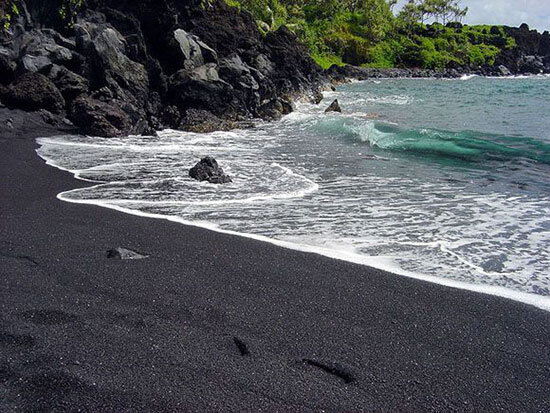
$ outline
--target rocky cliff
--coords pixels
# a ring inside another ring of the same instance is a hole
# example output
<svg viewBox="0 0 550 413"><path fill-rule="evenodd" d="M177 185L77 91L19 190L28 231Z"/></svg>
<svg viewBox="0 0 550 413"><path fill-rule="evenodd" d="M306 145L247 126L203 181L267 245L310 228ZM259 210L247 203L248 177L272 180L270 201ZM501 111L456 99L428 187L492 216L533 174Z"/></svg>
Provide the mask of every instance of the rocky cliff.
<svg viewBox="0 0 550 413"><path fill-rule="evenodd" d="M17 23L8 34L2 36L0 48L0 102L8 107L42 111L50 121L65 117L84 133L105 136L146 133L163 128L176 128L199 131L230 128L252 118L276 119L292 110L292 100L301 96L317 102L320 98L320 89L326 82L324 73L308 56L307 52L292 33L284 27L263 37L251 16L228 6L223 1L179 0L89 0L72 27L68 29L56 13L57 1L26 0Z"/></svg>
<svg viewBox="0 0 550 413"><path fill-rule="evenodd" d="M503 50L497 60L496 64L504 66L510 70L513 74L529 74L550 73L550 34L547 30L541 34L535 30L530 30L527 24L523 24L519 28L509 27L504 27L506 34L514 38L516 43L516 47L510 50Z"/></svg>

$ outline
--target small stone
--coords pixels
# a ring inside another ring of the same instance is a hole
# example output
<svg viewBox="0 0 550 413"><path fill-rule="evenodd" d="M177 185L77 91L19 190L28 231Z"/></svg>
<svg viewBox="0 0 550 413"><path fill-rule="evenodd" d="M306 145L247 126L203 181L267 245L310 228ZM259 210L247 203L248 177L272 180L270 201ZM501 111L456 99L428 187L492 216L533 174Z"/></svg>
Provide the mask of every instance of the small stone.
<svg viewBox="0 0 550 413"><path fill-rule="evenodd" d="M132 260L143 259L148 258L148 256L140 254L134 251L127 249L118 247L120 248L112 249L111 249L107 251L107 258L115 258L123 260Z"/></svg>

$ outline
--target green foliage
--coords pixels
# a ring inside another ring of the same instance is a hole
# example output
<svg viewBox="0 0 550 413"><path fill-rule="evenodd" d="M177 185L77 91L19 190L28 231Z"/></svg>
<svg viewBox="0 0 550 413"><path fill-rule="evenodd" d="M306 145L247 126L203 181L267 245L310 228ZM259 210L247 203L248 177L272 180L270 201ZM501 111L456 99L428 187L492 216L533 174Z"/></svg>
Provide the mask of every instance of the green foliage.
<svg viewBox="0 0 550 413"><path fill-rule="evenodd" d="M250 12L257 22L260 32L265 34L284 25L296 34L307 47L315 61L321 66L350 64L381 68L398 67L445 68L450 65L469 66L493 65L501 50L509 50L516 46L515 40L506 34L501 26L471 26L445 23L462 20L467 11L459 6L459 0L409 0L397 17L391 12L396 0L224 0L228 5ZM85 0L56 0L59 16L67 27L72 27ZM20 0L0 0L0 29L8 29L19 12L17 5ZM202 0L203 7L207 7L214 0Z"/></svg>
<svg viewBox="0 0 550 413"><path fill-rule="evenodd" d="M15 18L19 15L18 0L1 0L0 7L0 30L8 30L11 26Z"/></svg>
<svg viewBox="0 0 550 413"><path fill-rule="evenodd" d="M485 64L492 65L495 63L495 60L500 51L497 47L489 45L483 44L477 45L472 45L468 56L470 64L474 66L480 66Z"/></svg>
<svg viewBox="0 0 550 413"><path fill-rule="evenodd" d="M63 1L58 12L61 18L65 23L68 27L72 27L74 25L78 11L84 4L84 0L63 0Z"/></svg>
<svg viewBox="0 0 550 413"><path fill-rule="evenodd" d="M351 64L379 68L402 67L414 67L440 69L453 65L457 66L494 64L499 52L516 46L514 39L506 35L501 26L469 26L448 22L459 21L467 14L467 8L461 8L458 0L410 0L396 18L391 11L396 0L225 0L227 4L250 12L257 21L261 32L265 33L285 25L296 34L307 47L315 61L324 68L333 65Z"/></svg>
<svg viewBox="0 0 550 413"><path fill-rule="evenodd" d="M382 41L392 29L393 15L390 10L390 7L386 0L364 0L363 11L365 17L366 35L367 39L374 41Z"/></svg>
<svg viewBox="0 0 550 413"><path fill-rule="evenodd" d="M333 55L329 55L311 54L312 58L314 59L316 63L324 69L327 69L334 65L340 66L344 66L344 63L343 63L341 58L337 56Z"/></svg>
<svg viewBox="0 0 550 413"><path fill-rule="evenodd" d="M58 7L57 12L64 23L68 27L73 27L78 11L84 4L86 0L60 0L55 4L51 8ZM19 8L20 0L0 0L0 29L5 31L10 28L14 20L19 14Z"/></svg>
<svg viewBox="0 0 550 413"><path fill-rule="evenodd" d="M390 68L395 67L399 56L402 52L403 47L400 43L394 40L390 40L381 42L370 48L367 53L367 63L363 64L362 67L383 68Z"/></svg>

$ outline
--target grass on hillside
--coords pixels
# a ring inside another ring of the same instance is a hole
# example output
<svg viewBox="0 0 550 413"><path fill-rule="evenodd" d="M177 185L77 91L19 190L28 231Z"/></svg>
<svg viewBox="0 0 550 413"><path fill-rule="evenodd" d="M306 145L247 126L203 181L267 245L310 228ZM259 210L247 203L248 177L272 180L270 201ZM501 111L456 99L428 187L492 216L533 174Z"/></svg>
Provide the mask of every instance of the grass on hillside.
<svg viewBox="0 0 550 413"><path fill-rule="evenodd" d="M227 4L249 12L254 16L262 32L276 29L284 24L295 33L308 48L313 59L324 68L336 65L352 64L360 66L378 68L407 67L416 67L430 69L440 69L452 66L473 66L492 65L501 50L509 49L515 46L514 39L506 35L502 27L481 25L475 26L448 25L434 24L430 25L416 24L406 27L398 18L393 18L385 23L380 30L379 38L373 41L364 13L329 9L321 2L314 2L301 6L285 4L283 0L225 0Z"/></svg>

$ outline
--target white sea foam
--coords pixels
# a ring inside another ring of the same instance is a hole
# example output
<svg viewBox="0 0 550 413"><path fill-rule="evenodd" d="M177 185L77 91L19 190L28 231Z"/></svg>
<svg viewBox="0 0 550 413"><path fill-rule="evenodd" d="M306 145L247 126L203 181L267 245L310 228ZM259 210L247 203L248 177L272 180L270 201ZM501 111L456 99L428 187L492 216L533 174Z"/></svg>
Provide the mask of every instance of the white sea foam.
<svg viewBox="0 0 550 413"><path fill-rule="evenodd" d="M494 285L489 286L428 275L404 267L398 255L367 254L365 249L375 251L387 243L386 239L355 237L333 243L313 237L304 236L298 237L289 236L287 241L259 234L245 233L224 228L223 224L201 219L189 219L179 216L161 213L164 208L182 208L179 213L198 207L214 211L235 206L303 198L319 190L319 185L312 180L279 163L273 162L267 166L280 171L281 175L300 182L299 189L285 191L260 194L238 198L231 190L228 194L218 191L218 186L210 185L212 193L205 189L206 185L196 184L194 196L206 191L206 199L183 200L141 199L135 196L127 199L122 198L123 193L129 194L124 182L112 184L100 184L61 193L57 197L64 201L75 203L95 204L124 212L147 217L160 218L230 234L244 236L281 246L374 267L410 277L453 287L500 296L528 303L550 311L550 298L526 293ZM469 242L451 244L445 241L411 242L405 239L401 242L395 243L396 247L407 245L424 249L436 249L477 272L490 277L500 277L507 273L487 271L481 266L468 260L456 251ZM90 180L82 177L93 171L101 171L122 166L128 168L129 164L117 162L92 167L87 170L77 170L62 167L63 161L57 162L47 157L48 150L42 150L49 145L59 145L59 139L40 139L41 148L38 152L50 165L73 173L77 178ZM386 198L382 196L371 211L372 220L377 216L391 222L390 209L383 206ZM333 188L354 188L357 184L354 179L347 178L342 181L329 182L323 189L329 194ZM345 213L346 205L362 201L362 196L339 198L334 209ZM316 216L317 226L326 222L330 227L338 212L333 216L327 215L327 220L321 216ZM399 225L408 225L412 227L418 225L406 217L401 217ZM403 184L396 179L383 179L383 186ZM109 200L109 187L120 185L121 193L117 190L112 194L117 197ZM145 181L141 179L139 185L156 184L157 180ZM367 126L369 139L377 139L372 137L372 126ZM86 197L97 191L97 199ZM532 240L545 240L542 235ZM155 212L149 212L149 208L154 208ZM439 271L446 270L444 264ZM82 147L94 148L87 144ZM132 165L141 165L138 161ZM509 198L508 202L517 201ZM191 148L198 143L193 142ZM494 201L490 201L492 205L496 205ZM234 213L229 210L230 217Z"/></svg>
<svg viewBox="0 0 550 413"><path fill-rule="evenodd" d="M462 75L460 78L460 80L466 81L474 78L478 77L478 75L473 74L471 75Z"/></svg>
<svg viewBox="0 0 550 413"><path fill-rule="evenodd" d="M303 252L317 254L331 258L379 269L399 275L445 286L504 298L528 304L546 311L550 311L550 297L543 296L515 291L507 288L497 286L473 284L454 280L431 276L404 270L393 263L391 259L382 257L372 257L358 254L346 248L332 246L328 248L284 241L258 235L221 229L219 226L210 222L190 221L176 216L155 214L135 210L105 202L93 200L77 200L64 198L62 193L57 196L61 200L72 203L91 204L115 210L128 214L157 219L162 219L190 226L198 227L225 234L243 237L269 243L277 246Z"/></svg>
<svg viewBox="0 0 550 413"><path fill-rule="evenodd" d="M360 97L353 100L347 103L356 105L359 104L371 104L394 105L409 105L415 102L415 100L413 97L405 95L392 95L388 96L378 96Z"/></svg>
<svg viewBox="0 0 550 413"><path fill-rule="evenodd" d="M341 114L323 114L334 93L318 106L300 104L297 111L275 124L260 123L256 129L208 134L196 134L163 130L158 137L124 137L111 140L89 137L61 137L41 139L39 153L50 165L66 170L96 185L62 193L57 196L67 202L94 204L133 214L164 219L264 241L281 246L379 268L403 275L449 286L506 297L550 310L550 249L550 199L542 193L528 196L521 192L496 189L499 184L471 177L479 173L448 169L404 159L393 149L401 129L367 119L362 112L372 109L368 99L404 96L398 90L378 96L346 92L338 97L344 105L353 109ZM234 179L233 184L221 186L196 182L188 178L188 170L201 156L213 155Z"/></svg>
<svg viewBox="0 0 550 413"><path fill-rule="evenodd" d="M490 76L487 78L493 79L514 80L530 79L534 80L539 79L541 80L550 79L550 74L544 74L540 73L542 74L521 75L501 76Z"/></svg>

